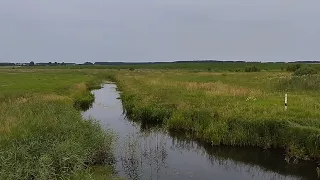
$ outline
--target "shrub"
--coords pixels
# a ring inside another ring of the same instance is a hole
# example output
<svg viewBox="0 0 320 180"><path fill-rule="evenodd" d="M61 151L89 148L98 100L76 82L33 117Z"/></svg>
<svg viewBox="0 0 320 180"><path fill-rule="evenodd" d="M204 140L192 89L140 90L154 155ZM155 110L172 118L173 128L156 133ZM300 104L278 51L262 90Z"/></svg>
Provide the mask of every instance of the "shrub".
<svg viewBox="0 0 320 180"><path fill-rule="evenodd" d="M299 69L301 68L301 64L291 64L286 67L286 71L293 72L294 72Z"/></svg>
<svg viewBox="0 0 320 180"><path fill-rule="evenodd" d="M246 67L245 68L245 72L260 72L261 71L258 67L254 66L248 66Z"/></svg>
<svg viewBox="0 0 320 180"><path fill-rule="evenodd" d="M295 76L297 76L310 75L317 74L317 70L316 70L310 66L305 66L307 67L298 68L294 73Z"/></svg>

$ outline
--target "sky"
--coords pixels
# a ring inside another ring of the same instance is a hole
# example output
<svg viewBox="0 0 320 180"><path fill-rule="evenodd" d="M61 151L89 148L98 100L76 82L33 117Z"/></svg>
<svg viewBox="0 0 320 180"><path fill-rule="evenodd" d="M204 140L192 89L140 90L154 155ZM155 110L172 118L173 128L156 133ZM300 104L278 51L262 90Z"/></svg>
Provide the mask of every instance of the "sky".
<svg viewBox="0 0 320 180"><path fill-rule="evenodd" d="M142 62L215 59L222 60L273 61L315 60L320 60L320 0L314 0L162 0L11 0L0 0L0 62L75 62L80 63L88 61L94 62L103 61Z"/></svg>

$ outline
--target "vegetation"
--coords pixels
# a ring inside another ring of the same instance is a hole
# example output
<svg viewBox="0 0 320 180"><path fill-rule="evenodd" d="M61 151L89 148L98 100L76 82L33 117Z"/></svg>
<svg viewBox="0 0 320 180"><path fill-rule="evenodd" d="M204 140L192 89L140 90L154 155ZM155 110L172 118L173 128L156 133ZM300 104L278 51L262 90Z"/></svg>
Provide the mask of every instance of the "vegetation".
<svg viewBox="0 0 320 180"><path fill-rule="evenodd" d="M179 62L171 63L167 62L159 63L111 63L102 65L96 64L95 65L86 63L82 65L76 65L58 66L47 66L49 65L43 66L34 66L31 68L45 69L137 69L146 69L179 70L202 71L208 71L208 70L216 72L223 72L227 71L236 72L244 71L246 67L250 67L254 66L260 70L273 71L278 71L282 69L285 70L287 66L295 65L297 63L285 63L281 62L277 63L271 62L267 63L253 62L216 62L204 61L202 62L197 61L193 62ZM320 64L309 64L316 69L320 69ZM25 66L19 68L30 68Z"/></svg>
<svg viewBox="0 0 320 180"><path fill-rule="evenodd" d="M317 70L310 66L306 66L301 68L300 68L295 71L294 74L296 76L310 75L317 74Z"/></svg>
<svg viewBox="0 0 320 180"><path fill-rule="evenodd" d="M244 71L247 72L260 72L261 70L255 66L247 66Z"/></svg>
<svg viewBox="0 0 320 180"><path fill-rule="evenodd" d="M289 64L288 66L287 64L286 70L289 72L295 72L297 70L301 67L301 64Z"/></svg>
<svg viewBox="0 0 320 180"><path fill-rule="evenodd" d="M91 168L95 165L110 165L113 161L111 150L112 135L104 131L93 120L87 121L82 119L78 109L87 109L94 98L89 90L97 88L103 79L108 79L117 83L127 115L134 121L141 121L144 127L159 125L171 131L189 132L195 138L209 143L213 145L254 146L265 148L283 148L290 157L315 160L320 158L320 111L320 98L319 93L320 75L313 73L320 68L315 64L310 67L303 65L291 72L281 71L288 64L280 63L176 63L174 66L170 63L138 65L78 66L62 66L46 67L32 66L13 69L5 68L0 69L0 179L88 179L92 178L103 179L112 178L112 167L108 166L101 167L109 170L101 177L93 177L91 172L104 171L99 168ZM284 110L284 93L288 93L288 111Z"/></svg>
<svg viewBox="0 0 320 180"><path fill-rule="evenodd" d="M319 76L302 77L292 76L285 72L259 72L245 73L239 72L235 73L231 72L217 73L207 72L173 71L154 70L139 72L121 71L116 73L115 80L122 93L121 97L128 116L135 120L141 121L145 124L161 124L170 130L189 132L196 138L211 143L212 145L255 146L266 148L280 148L285 149L288 156L306 159L318 159L320 155L319 137L320 131L320 121L318 84L312 84L319 81ZM288 111L284 110L284 93L289 93Z"/></svg>
<svg viewBox="0 0 320 180"><path fill-rule="evenodd" d="M95 74L95 71L88 72L82 71L66 71L62 70L48 71L43 71L2 69L0 72L0 97L1 101L0 106L0 179L66 179L70 178L79 179L100 179L113 178L112 171L107 171L99 177L92 176L92 172L97 171L92 165L103 165L110 170L113 159L111 148L113 135L101 129L99 125L92 120L83 120L79 111L74 108L74 105L79 106L88 105L92 100L92 94L88 91L91 87L87 85L100 82L104 76Z"/></svg>

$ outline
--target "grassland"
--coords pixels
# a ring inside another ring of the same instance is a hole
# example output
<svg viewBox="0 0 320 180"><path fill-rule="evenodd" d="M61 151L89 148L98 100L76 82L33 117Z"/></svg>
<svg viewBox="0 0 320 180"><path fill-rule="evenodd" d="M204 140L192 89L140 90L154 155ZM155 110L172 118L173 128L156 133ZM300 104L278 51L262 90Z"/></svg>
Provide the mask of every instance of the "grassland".
<svg viewBox="0 0 320 180"><path fill-rule="evenodd" d="M280 148L285 149L288 156L293 158L314 159L320 158L320 99L318 89L320 81L319 75L296 77L292 77L290 73L281 71L248 73L240 72L201 72L158 70L138 70L134 71L119 71L114 75L114 80L122 92L121 97L128 115L134 120L138 120L148 124L161 124L169 130L187 132L199 140L209 142L213 145L254 146L265 148ZM284 110L284 93L288 93L288 111Z"/></svg>
<svg viewBox="0 0 320 180"><path fill-rule="evenodd" d="M98 74L94 71L87 72L83 71L45 70L30 70L0 69L0 97L1 101L0 106L0 179L67 179L71 178L76 179L113 179L113 176L110 165L113 160L112 149L112 134L101 129L99 125L92 120L83 120L80 113L76 108L82 108L87 106L92 102L94 97L89 90L96 87L105 77L100 73ZM98 170L92 165L103 165L109 170L97 176L91 174Z"/></svg>
<svg viewBox="0 0 320 180"><path fill-rule="evenodd" d="M78 110L87 107L94 98L89 90L95 88L104 78L116 82L121 92L121 97L128 116L133 120L141 122L146 125L160 125L169 130L185 132L195 138L215 145L250 146L256 146L264 148L281 148L285 150L288 157L317 160L320 158L320 97L318 91L320 87L320 75L315 75L294 77L291 73L282 70L286 67L277 63L256 65L263 71L246 73L242 71L248 64L242 65L212 64L208 66L202 65L194 66L180 64L176 67L154 66L113 66L96 66L54 67L4 68L0 70L0 175L0 179L64 179L68 178L77 179L113 179L110 167L91 169L92 165L107 164L113 161L110 151L113 136L102 130L94 121L84 121ZM109 172L104 177L90 175L95 171ZM284 110L284 93L288 93L288 111ZM143 69L147 67L152 69Z"/></svg>

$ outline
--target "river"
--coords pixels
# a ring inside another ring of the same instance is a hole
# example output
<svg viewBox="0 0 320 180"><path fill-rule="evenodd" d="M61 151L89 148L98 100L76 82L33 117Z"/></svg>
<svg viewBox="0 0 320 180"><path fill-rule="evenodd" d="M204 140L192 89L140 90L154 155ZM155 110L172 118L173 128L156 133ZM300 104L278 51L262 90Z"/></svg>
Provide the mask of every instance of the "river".
<svg viewBox="0 0 320 180"><path fill-rule="evenodd" d="M193 141L178 133L169 133L161 129L154 128L150 129L143 128L140 124L129 120L124 113L119 93L114 84L105 84L101 89L93 91L95 97L95 101L90 109L82 113L84 118L94 118L105 128L114 131L117 135L117 140L115 144L115 154L116 162L115 166L118 176L134 180L142 179L163 180L173 179L178 180L196 179L203 180L215 179L234 180L247 180L251 179L260 180L281 179L285 180L290 179L307 179L305 180L317 179L316 164L311 162L300 162L297 164L290 164L285 161L285 158L281 151L269 150L264 150L260 148L246 148L218 146L214 147L204 143Z"/></svg>

